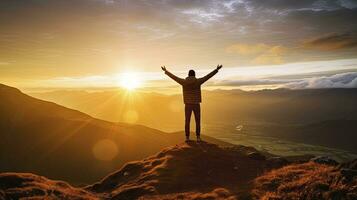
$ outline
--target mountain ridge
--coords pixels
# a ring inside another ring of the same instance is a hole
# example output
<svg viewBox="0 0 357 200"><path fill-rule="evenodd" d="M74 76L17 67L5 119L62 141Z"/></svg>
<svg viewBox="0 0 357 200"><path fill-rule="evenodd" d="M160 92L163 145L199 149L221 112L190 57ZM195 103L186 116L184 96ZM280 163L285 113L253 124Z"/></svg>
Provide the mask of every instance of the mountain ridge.
<svg viewBox="0 0 357 200"><path fill-rule="evenodd" d="M167 133L141 125L134 125L122 123L114 123L94 118L75 110L69 109L59 105L34 98L23 93L19 90L5 85L0 85L0 164L0 171L25 172L30 172L43 175L50 178L65 180L77 184L83 184L90 183L129 161L138 160L155 153L166 147L182 141L184 134ZM202 136L206 140L222 144L229 144L210 137ZM84 173L78 173L74 171L81 171Z"/></svg>

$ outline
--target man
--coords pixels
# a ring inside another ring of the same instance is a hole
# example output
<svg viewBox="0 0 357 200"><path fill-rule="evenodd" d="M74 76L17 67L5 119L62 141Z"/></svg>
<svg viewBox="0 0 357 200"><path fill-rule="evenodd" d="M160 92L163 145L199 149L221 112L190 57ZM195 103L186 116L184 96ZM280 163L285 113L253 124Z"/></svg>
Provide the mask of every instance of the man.
<svg viewBox="0 0 357 200"><path fill-rule="evenodd" d="M194 70L189 70L188 76L184 79L178 77L168 71L165 66L161 67L165 74L181 85L183 89L183 96L185 107L185 129L186 141L189 141L190 129L190 122L192 111L194 114L196 125L196 131L197 141L199 142L201 141L200 134L200 114L201 92L201 85L216 74L218 70L222 68L222 65L217 65L216 69L207 75L201 78L196 78Z"/></svg>

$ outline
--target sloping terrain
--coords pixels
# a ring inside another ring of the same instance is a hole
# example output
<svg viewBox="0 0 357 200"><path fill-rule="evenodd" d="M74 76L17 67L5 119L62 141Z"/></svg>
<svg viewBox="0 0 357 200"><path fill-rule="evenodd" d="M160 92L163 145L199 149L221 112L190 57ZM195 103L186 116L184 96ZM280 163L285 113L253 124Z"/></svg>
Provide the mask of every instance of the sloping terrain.
<svg viewBox="0 0 357 200"><path fill-rule="evenodd" d="M234 200L244 199L248 200L259 199L288 199L333 199L340 200L344 199L351 200L356 198L357 191L357 178L356 167L357 160L336 166L320 164L314 162L290 163L285 159L262 154L253 148L243 146L221 147L208 143L189 142L166 148L154 155L138 161L128 163L120 169L108 175L96 183L80 188L75 188L62 181L52 181L38 175L17 173L6 173L0 174L0 199L20 198L29 199L102 199L123 200L142 199L159 200L163 199L172 200L176 199L199 200L227 199Z"/></svg>
<svg viewBox="0 0 357 200"><path fill-rule="evenodd" d="M74 198L85 199L88 197L92 198L119 199L160 199L164 198L175 199L181 196L194 199L224 198L250 195L246 192L252 187L251 181L260 174L272 168L283 165L285 162L268 159L253 148L246 147L242 146L220 147L214 144L204 142L198 143L194 142L190 142L169 147L152 156L140 161L130 162L125 165L119 170L107 176L98 182L85 187L85 191L81 189L74 188L63 182L49 180L43 177L31 174L13 173L6 173L0 174L0 190L4 198L21 197L49 197L54 196L60 198L68 197L68 199Z"/></svg>
<svg viewBox="0 0 357 200"><path fill-rule="evenodd" d="M176 133L170 134L143 126L109 122L93 118L83 113L49 102L39 100L24 94L17 89L0 84L0 172L28 172L42 175L54 179L60 179L76 184L89 184L113 171L129 161L142 159L159 151L164 148L182 141L184 137L183 133ZM204 137L205 140L223 145L229 145L213 138Z"/></svg>
<svg viewBox="0 0 357 200"><path fill-rule="evenodd" d="M325 199L348 200L352 200L357 199L357 160L353 161L354 162L337 167L311 162L300 164L290 165L270 172L260 177L255 180L255 187L253 191L255 199L267 199L282 200L303 199L308 200Z"/></svg>
<svg viewBox="0 0 357 200"><path fill-rule="evenodd" d="M231 90L202 91L203 99L202 108L204 111L202 114L207 124L221 123L234 125L238 123L246 124L250 122L264 122L282 124L307 124L316 123L329 120L357 120L357 88L336 88L332 89L317 89L295 90L282 89L253 91ZM90 91L82 90L55 90L57 91L38 92L28 93L33 96L42 99L54 102L64 106L82 111L98 118L110 121L124 121L123 117L112 109L114 107L124 109L132 109L137 111L139 115L138 123L159 129L164 130L170 126L175 127L182 127L182 122L181 118L176 116L182 116L184 111L182 108L182 95L167 95L156 93L142 92L138 91L130 97L125 91L117 90L106 90L102 91L94 90ZM129 97L132 103L129 105L125 102Z"/></svg>
<svg viewBox="0 0 357 200"><path fill-rule="evenodd" d="M347 89L339 88L333 89L319 89L293 90L283 89L252 91L230 90L203 91L202 116L205 132L219 137L218 127L225 132L235 134L237 125L242 125L243 131L250 135L254 134L310 144L346 150L357 153L357 146L352 141L357 140L356 130L357 114L357 88L351 88ZM93 116L111 121L125 121L125 116L112 108L120 108L123 112L134 110L138 113L137 123L162 130L180 130L183 126L182 95L166 95L153 93L137 92L131 96L120 90L98 91L84 91L72 90L65 91L59 90L47 92L31 93L39 98L55 102L68 107L80 110ZM341 133L345 137L339 137Z"/></svg>
<svg viewBox="0 0 357 200"><path fill-rule="evenodd" d="M87 187L90 191L101 194L103 193L108 194L115 199L134 199L143 196L146 198L153 198L159 196L166 195L167 198L173 194L182 193L198 192L202 194L207 193L216 193L226 196L235 195L242 196L247 195L246 191L251 187L251 181L260 174L265 171L283 164L280 160L268 159L253 148L249 148L242 146L238 146L227 148L222 148L216 145L208 143L197 143L194 142L181 144L165 149L157 154L140 161L128 163L121 169L107 176L99 182Z"/></svg>
<svg viewBox="0 0 357 200"><path fill-rule="evenodd" d="M62 199L79 199L96 200L100 200L97 196L89 192L82 189L72 187L68 183L61 181L56 181L50 180L44 177L28 173L2 173L0 176L0 200L17 199L45 199L49 200Z"/></svg>

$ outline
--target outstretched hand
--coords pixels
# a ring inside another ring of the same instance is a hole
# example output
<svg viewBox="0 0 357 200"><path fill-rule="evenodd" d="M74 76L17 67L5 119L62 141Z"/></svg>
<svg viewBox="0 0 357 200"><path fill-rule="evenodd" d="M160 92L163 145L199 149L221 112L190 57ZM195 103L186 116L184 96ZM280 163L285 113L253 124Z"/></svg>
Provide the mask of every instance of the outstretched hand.
<svg viewBox="0 0 357 200"><path fill-rule="evenodd" d="M161 66L161 68L165 73L167 71L165 66Z"/></svg>
<svg viewBox="0 0 357 200"><path fill-rule="evenodd" d="M217 70L221 69L223 66L224 65L217 65Z"/></svg>

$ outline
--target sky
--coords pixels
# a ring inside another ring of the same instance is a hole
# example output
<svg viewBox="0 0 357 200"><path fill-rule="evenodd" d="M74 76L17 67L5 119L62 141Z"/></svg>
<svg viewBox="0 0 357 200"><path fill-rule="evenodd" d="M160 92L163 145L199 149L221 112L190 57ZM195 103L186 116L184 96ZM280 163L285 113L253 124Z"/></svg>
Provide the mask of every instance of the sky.
<svg viewBox="0 0 357 200"><path fill-rule="evenodd" d="M220 64L224 66L220 73L206 85L212 88L241 88L245 89L286 87L296 89L310 88L357 87L357 0L351 0L229 0L68 0L64 1L52 0L0 0L0 82L6 84L22 88L47 87L113 87L120 86L123 78L133 77L142 83L146 88L174 87L174 83L162 74L160 66L164 65L173 72L184 77L189 69L195 69L200 77Z"/></svg>

